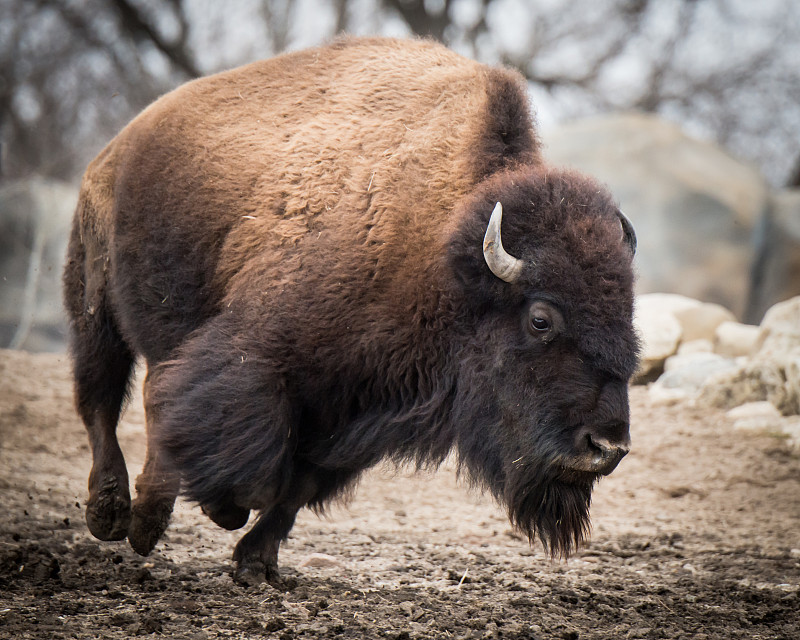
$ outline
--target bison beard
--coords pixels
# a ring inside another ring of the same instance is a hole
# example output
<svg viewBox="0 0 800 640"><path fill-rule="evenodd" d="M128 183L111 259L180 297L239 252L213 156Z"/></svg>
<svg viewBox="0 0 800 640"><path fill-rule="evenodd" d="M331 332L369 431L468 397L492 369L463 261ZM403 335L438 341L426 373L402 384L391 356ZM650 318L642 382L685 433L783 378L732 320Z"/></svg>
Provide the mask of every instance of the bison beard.
<svg viewBox="0 0 800 640"><path fill-rule="evenodd" d="M321 510L327 502L346 494L364 470L383 459L431 467L456 452L460 471L503 503L514 525L555 555L568 556L588 534L591 490L599 476L610 473L629 449L627 383L636 368L638 343L632 326L635 233L607 190L585 176L548 167L542 159L521 75L469 61L432 42L347 38L320 49L292 53L186 84L148 107L97 156L84 176L64 273L64 296L69 315L76 404L89 436L93 457L86 514L91 533L103 541L127 538L136 552L148 555L164 533L179 490L198 503L214 523L239 529L255 510L259 518L236 546L234 578L241 583L279 582L278 551L303 506ZM135 358L146 361L147 457L131 504L126 465L115 434Z"/></svg>
<svg viewBox="0 0 800 640"><path fill-rule="evenodd" d="M589 512L592 488L599 476L592 474L583 474L579 477L570 477L551 469L550 465L544 465L533 472L509 474L508 485L502 500L507 504L511 521L532 541L536 536L552 556L566 557L579 547L590 532Z"/></svg>

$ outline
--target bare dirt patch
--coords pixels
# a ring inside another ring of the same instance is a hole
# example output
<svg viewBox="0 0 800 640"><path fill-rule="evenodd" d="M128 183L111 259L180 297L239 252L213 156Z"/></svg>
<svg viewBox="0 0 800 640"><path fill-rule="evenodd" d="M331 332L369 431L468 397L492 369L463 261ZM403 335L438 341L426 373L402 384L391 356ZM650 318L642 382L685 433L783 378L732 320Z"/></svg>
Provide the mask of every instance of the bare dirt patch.
<svg viewBox="0 0 800 640"><path fill-rule="evenodd" d="M567 562L553 561L512 532L501 509L457 482L450 467L428 475L380 469L366 475L350 505L333 507L327 519L303 511L281 555L282 569L297 585L283 593L266 586L246 591L230 580L230 555L237 536L219 529L190 504L180 503L164 540L149 558L140 558L124 543L103 543L91 538L82 520L90 458L86 436L73 410L67 357L0 350L0 638L126 638L137 636L180 638L497 638L530 639L684 638L800 638L800 459L780 438L735 433L723 413L684 407L652 407L642 387L632 390L634 450L595 491L592 542ZM119 429L132 478L139 472L144 452L142 402L135 397Z"/></svg>

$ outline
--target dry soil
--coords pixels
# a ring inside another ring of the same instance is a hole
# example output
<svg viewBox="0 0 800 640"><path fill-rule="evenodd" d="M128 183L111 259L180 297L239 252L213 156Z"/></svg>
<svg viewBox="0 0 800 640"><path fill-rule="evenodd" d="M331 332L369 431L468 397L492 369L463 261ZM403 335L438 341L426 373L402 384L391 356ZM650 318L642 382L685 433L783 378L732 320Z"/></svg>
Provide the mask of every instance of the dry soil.
<svg viewBox="0 0 800 640"><path fill-rule="evenodd" d="M125 638L140 636L190 639L221 638L492 638L521 639L714 638L800 638L800 457L776 436L737 433L722 413L683 406L652 407L643 388L632 389L632 452L595 491L592 541L569 561L554 561L512 531L501 508L459 483L448 465L435 474L381 468L366 475L349 505L334 506L325 519L303 511L281 555L282 569L295 585L283 593L266 586L247 590L235 585L229 576L232 547L240 534L220 530L191 504L180 503L164 540L149 558L137 557L125 542L105 543L92 538L82 521L90 456L84 431L73 409L66 356L0 351L0 638ZM142 400L135 396L118 430L133 479L144 456Z"/></svg>

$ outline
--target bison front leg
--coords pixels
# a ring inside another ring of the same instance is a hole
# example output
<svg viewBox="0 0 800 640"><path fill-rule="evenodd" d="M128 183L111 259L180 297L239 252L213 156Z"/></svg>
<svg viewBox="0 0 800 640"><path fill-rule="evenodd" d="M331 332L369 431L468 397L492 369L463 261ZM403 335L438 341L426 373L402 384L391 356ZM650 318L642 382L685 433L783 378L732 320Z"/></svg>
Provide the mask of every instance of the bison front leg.
<svg viewBox="0 0 800 640"><path fill-rule="evenodd" d="M151 552L168 526L176 498L180 489L180 476L165 460L154 441L154 432L158 417L158 412L152 401L152 388L155 382L156 374L154 368L149 368L144 385L144 399L147 427L147 447L146 458L142 473L137 478L135 485L137 496L133 504L131 521L128 533L128 539L131 546L138 554L145 556Z"/></svg>
<svg viewBox="0 0 800 640"><path fill-rule="evenodd" d="M294 524L298 511L313 498L317 490L317 483L311 475L300 477L295 476L289 490L282 495L280 502L262 512L255 524L236 546L233 555L234 565L233 578L236 583L245 586L257 585L265 581L274 587L280 589L286 587L286 583L280 575L278 567L278 555L280 543L286 539Z"/></svg>

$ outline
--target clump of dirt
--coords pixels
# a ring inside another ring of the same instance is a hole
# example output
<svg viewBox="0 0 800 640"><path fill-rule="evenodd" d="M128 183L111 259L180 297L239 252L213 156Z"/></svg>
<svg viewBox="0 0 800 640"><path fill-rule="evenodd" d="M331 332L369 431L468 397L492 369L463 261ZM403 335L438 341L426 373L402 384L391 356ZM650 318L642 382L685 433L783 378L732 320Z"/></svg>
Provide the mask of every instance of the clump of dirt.
<svg viewBox="0 0 800 640"><path fill-rule="evenodd" d="M510 529L504 513L488 499L459 486L449 465L433 475L379 468L366 476L351 504L333 508L326 520L304 511L281 555L282 569L294 588L281 592L265 586L243 590L230 580L230 554L239 535L216 528L196 507L180 502L165 539L148 559L137 556L124 542L104 543L91 538L82 519L90 460L86 436L73 408L66 357L4 351L0 353L0 630L0 638L128 638L136 636L191 639L224 638L388 638L394 640L418 638L591 639L626 638L797 638L800 628L800 459L780 438L735 433L722 412L681 406L652 407L643 388L632 389L632 452L595 491L592 541L569 561L553 561ZM144 454L143 417L138 397L127 412L118 431L132 478L139 472Z"/></svg>

